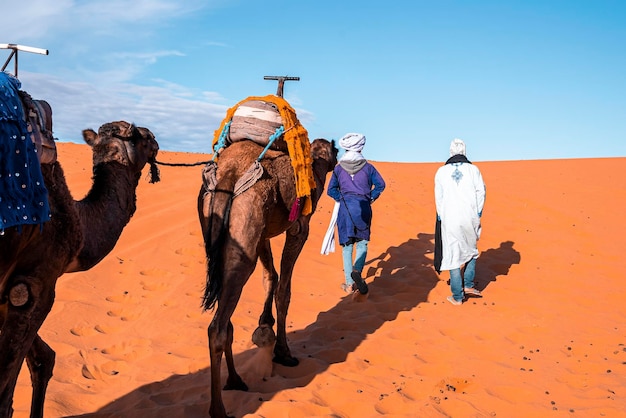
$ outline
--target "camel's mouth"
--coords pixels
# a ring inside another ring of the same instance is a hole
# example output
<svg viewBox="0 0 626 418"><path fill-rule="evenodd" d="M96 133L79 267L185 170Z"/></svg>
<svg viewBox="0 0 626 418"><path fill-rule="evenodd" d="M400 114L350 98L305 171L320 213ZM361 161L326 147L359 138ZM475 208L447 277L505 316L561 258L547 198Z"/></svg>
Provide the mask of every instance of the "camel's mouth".
<svg viewBox="0 0 626 418"><path fill-rule="evenodd" d="M151 148L152 148L152 152L148 155L148 162L151 163L155 162L158 154L159 148L155 141L154 143Z"/></svg>

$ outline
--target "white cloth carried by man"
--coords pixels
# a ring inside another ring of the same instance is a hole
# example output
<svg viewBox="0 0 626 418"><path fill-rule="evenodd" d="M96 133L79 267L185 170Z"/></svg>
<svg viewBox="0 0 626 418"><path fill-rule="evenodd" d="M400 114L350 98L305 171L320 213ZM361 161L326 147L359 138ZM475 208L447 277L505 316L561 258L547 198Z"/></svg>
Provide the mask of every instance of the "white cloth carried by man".
<svg viewBox="0 0 626 418"><path fill-rule="evenodd" d="M322 243L321 252L322 255L327 255L332 252L335 252L335 229L339 207L339 202L335 202L330 222Z"/></svg>

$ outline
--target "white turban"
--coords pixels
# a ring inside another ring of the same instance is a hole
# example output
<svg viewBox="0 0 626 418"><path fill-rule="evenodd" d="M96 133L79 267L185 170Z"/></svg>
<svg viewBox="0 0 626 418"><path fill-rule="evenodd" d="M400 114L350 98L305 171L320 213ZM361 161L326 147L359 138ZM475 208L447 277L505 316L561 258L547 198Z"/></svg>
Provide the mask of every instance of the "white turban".
<svg viewBox="0 0 626 418"><path fill-rule="evenodd" d="M340 161L345 162L352 163L361 162L365 159L361 153L361 152L364 147L366 139L364 135L357 133L348 133L342 137L339 141L339 145L346 150L346 151L340 159Z"/></svg>
<svg viewBox="0 0 626 418"><path fill-rule="evenodd" d="M465 143L460 139L456 138L451 142L450 147L450 156L459 155L466 155L466 148Z"/></svg>
<svg viewBox="0 0 626 418"><path fill-rule="evenodd" d="M365 135L358 133L348 133L342 137L339 141L339 145L347 151L361 152L364 147L366 140Z"/></svg>

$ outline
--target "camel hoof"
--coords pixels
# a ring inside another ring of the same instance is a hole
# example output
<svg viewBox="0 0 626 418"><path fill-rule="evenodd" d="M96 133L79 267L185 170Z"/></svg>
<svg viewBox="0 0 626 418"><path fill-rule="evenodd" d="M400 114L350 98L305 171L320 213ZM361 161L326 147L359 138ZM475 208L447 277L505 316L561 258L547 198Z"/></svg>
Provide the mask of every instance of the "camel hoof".
<svg viewBox="0 0 626 418"><path fill-rule="evenodd" d="M295 367L299 365L299 361L297 358L289 356L276 356L273 358L273 362L288 367Z"/></svg>
<svg viewBox="0 0 626 418"><path fill-rule="evenodd" d="M29 296L28 287L23 283L19 283L13 287L10 291L9 295L9 299L11 304L16 307L20 307L24 305L28 302Z"/></svg>
<svg viewBox="0 0 626 418"><path fill-rule="evenodd" d="M248 386L243 382L239 383L241 384L228 384L224 385L223 390L226 391L235 390L248 392Z"/></svg>
<svg viewBox="0 0 626 418"><path fill-rule="evenodd" d="M275 344L276 338L275 334L272 328L266 325L262 325L257 328L252 335L252 339L253 343L259 347L264 347L271 346Z"/></svg>

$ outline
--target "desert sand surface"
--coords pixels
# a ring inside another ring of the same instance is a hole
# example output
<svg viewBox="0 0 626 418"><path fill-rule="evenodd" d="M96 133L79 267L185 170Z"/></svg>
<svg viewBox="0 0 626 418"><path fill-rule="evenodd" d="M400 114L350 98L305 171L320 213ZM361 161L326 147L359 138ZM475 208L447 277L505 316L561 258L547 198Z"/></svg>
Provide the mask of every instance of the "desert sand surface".
<svg viewBox="0 0 626 418"><path fill-rule="evenodd" d="M434 221L433 177L440 164L373 162L387 181L387 189L374 205L373 230L366 267L369 299L359 302L342 292L341 251L325 256L319 252L334 203L325 193L311 222L311 234L295 267L287 331L292 353L301 360L295 369L272 364L270 353L253 345L250 338L262 309L262 282L260 268L251 276L233 317L235 363L250 391L224 391L224 402L228 413L238 417L616 417L626 412L626 265L624 254L626 247L626 158L477 162L488 187L477 271L477 285L484 297L468 299L461 307L448 304L448 272L438 275L433 269ZM138 188L137 211L112 252L91 271L63 275L58 281L56 303L39 333L57 353L55 370L46 395L45 417L208 417L210 381L207 330L213 313L201 311L206 262L196 208L202 167L161 167L161 183L149 184L147 167ZM58 143L59 158L74 198L81 199L91 185L91 151L85 144ZM26 366L22 367L14 399L15 418L28 417L30 402L30 381ZM210 159L204 154L159 152L159 162L191 163ZM273 240L274 255L280 254L281 238Z"/></svg>

